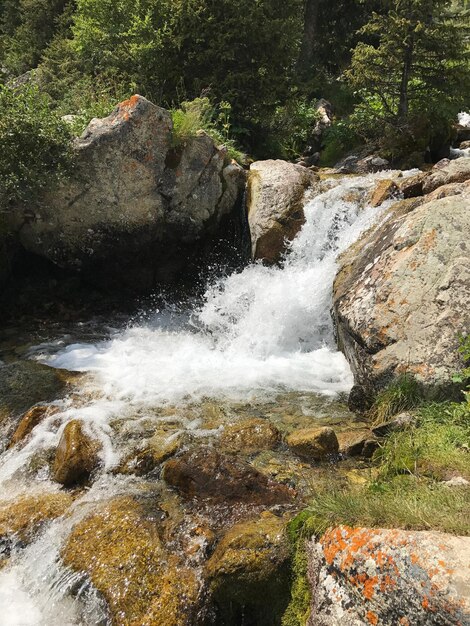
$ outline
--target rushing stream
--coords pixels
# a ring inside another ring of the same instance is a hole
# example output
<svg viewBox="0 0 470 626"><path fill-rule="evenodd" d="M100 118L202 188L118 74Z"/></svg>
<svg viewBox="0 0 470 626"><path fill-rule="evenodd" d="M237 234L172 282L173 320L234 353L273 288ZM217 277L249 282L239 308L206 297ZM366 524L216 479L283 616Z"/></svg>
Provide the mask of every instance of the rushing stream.
<svg viewBox="0 0 470 626"><path fill-rule="evenodd" d="M377 210L362 204L377 179L388 175L384 173L362 177L349 177L322 182L325 191L305 206L306 222L279 268L254 264L209 286L203 301L190 310L167 309L154 312L94 343L68 343L66 338L30 348L28 355L53 367L85 373L76 394L57 403L57 411L37 426L27 441L0 456L0 490L6 501L25 493L60 491L43 463L35 473L31 469L32 460L56 446L68 420L79 417L93 436L101 441L102 468L93 485L74 500L70 515L52 522L27 548L13 550L8 564L0 572L0 623L4 626L68 626L106 623L106 611L101 602L78 577L61 566L58 558L61 546L74 523L86 515L98 501L136 488L137 478L112 473L132 445L152 432L159 423L172 420L174 433L190 430L196 440L215 437L224 424L210 425L201 413L201 406L215 405L263 407L281 397L298 397L305 417L313 420L308 398L320 397L322 407L352 386L352 375L344 356L336 350L330 313L332 287L338 254L347 247L386 210L387 202Z"/></svg>

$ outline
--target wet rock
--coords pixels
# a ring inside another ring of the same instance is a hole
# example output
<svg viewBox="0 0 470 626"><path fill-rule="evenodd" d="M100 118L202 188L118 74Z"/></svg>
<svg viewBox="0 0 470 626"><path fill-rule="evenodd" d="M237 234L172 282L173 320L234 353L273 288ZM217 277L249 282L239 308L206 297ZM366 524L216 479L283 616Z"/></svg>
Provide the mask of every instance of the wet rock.
<svg viewBox="0 0 470 626"><path fill-rule="evenodd" d="M341 527L328 530L316 545L313 541L310 548L310 577L313 598L309 626L364 626L368 625L395 626L399 625L460 626L470 623L470 537L457 537L436 532L413 532L398 530Z"/></svg>
<svg viewBox="0 0 470 626"><path fill-rule="evenodd" d="M359 155L349 155L334 166L338 173L347 174L363 174L376 172L388 169L390 168L390 162L377 155L369 155L363 158Z"/></svg>
<svg viewBox="0 0 470 626"><path fill-rule="evenodd" d="M195 498L207 499L220 504L242 502L268 505L286 503L293 499L294 493L289 489L272 481L248 464L232 456L224 455L211 448L201 448L194 451L189 451L174 459L167 461L164 467L163 477L167 483L189 498Z"/></svg>
<svg viewBox="0 0 470 626"><path fill-rule="evenodd" d="M400 192L405 199L417 197L423 195L423 186L424 182L427 178L429 176L429 172L420 172L414 175L404 178L400 181L398 186Z"/></svg>
<svg viewBox="0 0 470 626"><path fill-rule="evenodd" d="M470 158L461 158L449 162L442 167L436 170L434 169L426 179L423 184L423 192L427 195L439 187L453 183L461 183L470 179Z"/></svg>
<svg viewBox="0 0 470 626"><path fill-rule="evenodd" d="M176 454L184 444L187 438L181 433L169 433L157 432L149 441L146 447L142 450L136 453L132 453L118 469L117 472L125 474L133 474L138 476L142 476L152 471L161 465L165 461Z"/></svg>
<svg viewBox="0 0 470 626"><path fill-rule="evenodd" d="M58 411L57 407L46 405L36 405L24 414L10 440L9 447L12 447L27 437L38 424L42 422L45 417L53 414Z"/></svg>
<svg viewBox="0 0 470 626"><path fill-rule="evenodd" d="M100 506L91 515L75 525L62 551L64 564L77 572L82 573L101 594L107 602L113 623L117 626L154 626L158 624L169 626L191 626L198 601L199 584L193 572L184 567L175 556L167 553L160 540L153 513L131 497L118 497Z"/></svg>
<svg viewBox="0 0 470 626"><path fill-rule="evenodd" d="M96 285L134 292L148 291L159 281L171 281L192 264L202 248L231 228L224 220L231 219L238 224L245 220L240 206L245 184L245 170L228 160L226 149L215 145L209 136L201 132L177 148L173 147L171 114L137 94L117 106L109 117L92 120L82 136L74 142L75 166L72 176L44 194L33 220L16 209L15 218L21 225L19 231L22 245L29 251L46 258L62 268L79 273L88 281Z"/></svg>
<svg viewBox="0 0 470 626"><path fill-rule="evenodd" d="M220 442L222 449L230 451L240 451L248 454L264 450L276 448L280 441L280 432L266 419L250 419L226 426L220 438Z"/></svg>
<svg viewBox="0 0 470 626"><path fill-rule="evenodd" d="M0 446L3 441L8 440L16 426L21 415L33 405L42 402L48 402L57 398L64 392L67 382L67 374L62 371L51 368L33 361L20 361L18 362L0 367Z"/></svg>
<svg viewBox="0 0 470 626"><path fill-rule="evenodd" d="M285 531L285 521L271 514L267 513L255 520L234 525L221 539L206 567L210 595L215 607L218 622L227 626L236 626L242 623L269 626L280 623L282 615L288 603L290 594L289 577L290 548Z"/></svg>
<svg viewBox="0 0 470 626"><path fill-rule="evenodd" d="M464 194L423 203L410 212L394 212L394 206L390 209L386 221L368 231L340 257L340 269L335 279L333 310L339 346L351 365L357 385L364 387L369 394L406 372L422 383L427 393L434 394L438 388L449 388L453 374L462 367L458 350L458 335L464 333L470 324L470 251L465 233L470 230L469 195Z"/></svg>
<svg viewBox="0 0 470 626"><path fill-rule="evenodd" d="M470 140L465 140L460 143L458 147L463 150L470 149Z"/></svg>
<svg viewBox="0 0 470 626"><path fill-rule="evenodd" d="M99 457L100 443L92 438L86 433L83 423L79 420L71 420L65 427L63 432L57 449L53 467L53 476L55 481L67 487L87 480L94 469L98 468L99 462Z"/></svg>
<svg viewBox="0 0 470 626"><path fill-rule="evenodd" d="M398 194L398 189L397 185L395 181L391 179L383 179L377 183L374 190L372 191L369 202L370 206L377 207L384 203L387 200Z"/></svg>
<svg viewBox="0 0 470 626"><path fill-rule="evenodd" d="M287 445L299 456L307 460L322 460L331 455L338 453L339 447L338 439L334 430L328 427L321 428L309 428L295 431L288 436L286 440Z"/></svg>
<svg viewBox="0 0 470 626"><path fill-rule="evenodd" d="M391 419L383 423L372 428L373 434L378 437L383 437L393 432L404 429L412 424L415 420L414 415L408 412L402 412Z"/></svg>
<svg viewBox="0 0 470 626"><path fill-rule="evenodd" d="M45 523L61 516L68 510L73 501L72 496L66 493L44 493L39 495L23 496L14 501L0 501L0 556L7 556L13 546L24 546L31 542Z"/></svg>
<svg viewBox="0 0 470 626"><path fill-rule="evenodd" d="M252 249L252 257L270 263L278 262L281 258L286 249L288 242L292 240L301 228L305 220L303 209L307 190L318 180L318 176L310 170L301 166L280 160L257 161L251 165L248 180L248 218L251 235Z"/></svg>
<svg viewBox="0 0 470 626"><path fill-rule="evenodd" d="M374 437L372 431L367 429L356 430L350 430L341 432L337 435L339 446L339 453L345 456L370 456L373 445ZM374 443L377 447L377 442Z"/></svg>

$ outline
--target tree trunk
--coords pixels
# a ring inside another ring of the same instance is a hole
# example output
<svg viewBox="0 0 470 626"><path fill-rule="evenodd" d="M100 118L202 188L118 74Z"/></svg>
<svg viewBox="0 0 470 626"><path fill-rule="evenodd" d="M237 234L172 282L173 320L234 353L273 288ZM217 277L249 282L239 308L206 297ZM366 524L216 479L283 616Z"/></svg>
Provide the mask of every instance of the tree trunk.
<svg viewBox="0 0 470 626"><path fill-rule="evenodd" d="M319 8L320 0L305 0L304 17L304 29L300 55L298 63L298 70L300 74L306 75L309 71L314 59L317 31Z"/></svg>
<svg viewBox="0 0 470 626"><path fill-rule="evenodd" d="M405 49L404 59L400 89L400 93L398 109L398 119L401 121L407 121L409 109L408 88L413 60L414 46L414 37L411 38Z"/></svg>

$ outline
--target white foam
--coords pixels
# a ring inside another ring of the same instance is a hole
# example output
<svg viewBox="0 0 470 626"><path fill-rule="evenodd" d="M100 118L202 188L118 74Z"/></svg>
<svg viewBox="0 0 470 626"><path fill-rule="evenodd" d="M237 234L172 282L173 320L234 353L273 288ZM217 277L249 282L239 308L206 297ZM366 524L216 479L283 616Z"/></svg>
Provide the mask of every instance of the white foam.
<svg viewBox="0 0 470 626"><path fill-rule="evenodd" d="M219 397L244 397L254 393L281 390L312 391L331 395L349 390L353 382L349 367L343 355L336 350L330 313L332 284L336 269L336 258L377 216L379 209L360 209L357 203L343 199L348 192L370 188L377 176L349 179L316 198L305 207L306 222L301 232L294 241L282 267L267 267L256 263L208 288L203 306L193 312L192 317L181 316L179 329L168 319L169 313L159 313L145 324L131 328L109 341L94 345L74 344L50 358L49 364L60 368L94 372L96 385L111 399L147 405L198 399L204 396Z"/></svg>
<svg viewBox="0 0 470 626"><path fill-rule="evenodd" d="M458 115L458 122L461 126L466 127L470 127L470 113L462 111Z"/></svg>

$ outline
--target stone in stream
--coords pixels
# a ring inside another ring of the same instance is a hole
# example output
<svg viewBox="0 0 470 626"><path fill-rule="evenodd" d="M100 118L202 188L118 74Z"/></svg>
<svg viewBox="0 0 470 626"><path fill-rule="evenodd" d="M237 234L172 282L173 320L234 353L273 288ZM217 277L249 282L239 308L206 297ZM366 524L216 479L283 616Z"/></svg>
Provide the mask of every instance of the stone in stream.
<svg viewBox="0 0 470 626"><path fill-rule="evenodd" d="M227 531L218 544L205 569L210 597L216 614L216 622L228 626L237 626L243 623L267 626L278 624L290 598L290 566L291 550L285 530L286 521L269 513L264 513L257 519L237 524Z"/></svg>
<svg viewBox="0 0 470 626"><path fill-rule="evenodd" d="M349 430L338 433L339 453L345 456L360 456L360 455L368 457L373 453L374 447L378 447L378 443L370 429L356 429L354 430Z"/></svg>
<svg viewBox="0 0 470 626"><path fill-rule="evenodd" d="M145 475L157 468L165 461L176 454L189 438L182 433L170 433L163 431L157 431L145 446L143 450L132 452L119 467L116 472L126 474L133 474L139 476Z"/></svg>
<svg viewBox="0 0 470 626"><path fill-rule="evenodd" d="M255 419L245 420L225 426L224 430L220 438L220 444L222 449L229 451L235 452L239 451L248 454L258 452L261 450L272 449L276 447L279 443L281 438L279 431L266 419Z"/></svg>
<svg viewBox="0 0 470 626"><path fill-rule="evenodd" d="M87 480L94 469L98 468L99 462L99 451L101 446L99 442L91 438L85 431L81 421L76 419L67 423L64 429L57 449L52 471L53 475L55 481L63 485L68 487Z"/></svg>
<svg viewBox="0 0 470 626"><path fill-rule="evenodd" d="M373 190L370 195L369 203L371 207L376 207L380 206L384 202L394 196L398 195L399 190L395 181L391 179L383 179L378 182Z"/></svg>
<svg viewBox="0 0 470 626"><path fill-rule="evenodd" d="M227 504L232 505L237 502L270 506L271 505L289 503L294 499L295 493L290 489L271 480L247 463L232 456L222 454L210 447L205 447L186 452L180 456L166 462L163 475L165 481L188 498L195 498L206 499L218 504Z"/></svg>
<svg viewBox="0 0 470 626"><path fill-rule="evenodd" d="M192 626L199 600L199 583L195 574L181 563L178 557L167 552L161 543L154 512L130 496L120 496L95 507L93 513L75 525L61 553L64 564L90 582L106 600L114 626Z"/></svg>
<svg viewBox="0 0 470 626"><path fill-rule="evenodd" d="M369 396L392 380L406 373L416 378L430 395L443 388L448 390L452 389L452 375L464 366L459 351L459 336L470 328L470 247L467 235L470 230L469 193L424 202L412 211L403 213L403 202L397 204L397 214L392 205L385 220L368 231L339 258L340 268L334 282L333 307L339 347L343 351L353 370L356 384L365 389Z"/></svg>
<svg viewBox="0 0 470 626"><path fill-rule="evenodd" d="M71 505L73 501L72 496L66 493L43 493L38 495L23 496L14 501L0 501L0 555L8 555L11 548L26 545L32 541L45 523L63 515Z"/></svg>
<svg viewBox="0 0 470 626"><path fill-rule="evenodd" d="M252 259L258 259L270 264L278 262L287 248L288 244L300 230L305 221L304 210L304 205L306 201L306 194L318 180L318 176L312 171L302 166L279 160L257 161L251 165L248 180L248 218L251 235L252 251Z"/></svg>
<svg viewBox="0 0 470 626"><path fill-rule="evenodd" d="M429 174L428 172L419 172L417 174L403 178L398 184L399 190L405 199L417 197L423 195L423 185Z"/></svg>
<svg viewBox="0 0 470 626"><path fill-rule="evenodd" d="M19 420L24 413L34 405L38 403L48 402L58 398L63 394L70 379L70 373L43 365L33 361L20 361L15 363L0 367L0 445L8 441L12 433L18 425Z"/></svg>
<svg viewBox="0 0 470 626"><path fill-rule="evenodd" d="M308 626L442 626L468 626L470 622L470 538L452 536L445 533L363 528L339 527L329 529L317 543L312 541L309 548L309 574L312 596L312 606Z"/></svg>
<svg viewBox="0 0 470 626"><path fill-rule="evenodd" d="M287 445L299 456L307 460L313 460L317 461L326 459L330 456L338 453L339 449L338 439L334 430L329 427L324 427L320 428L308 428L295 431L286 438Z"/></svg>
<svg viewBox="0 0 470 626"><path fill-rule="evenodd" d="M46 416L51 415L58 411L58 408L50 405L36 405L24 414L10 440L9 447L12 447L27 437L32 431Z"/></svg>

